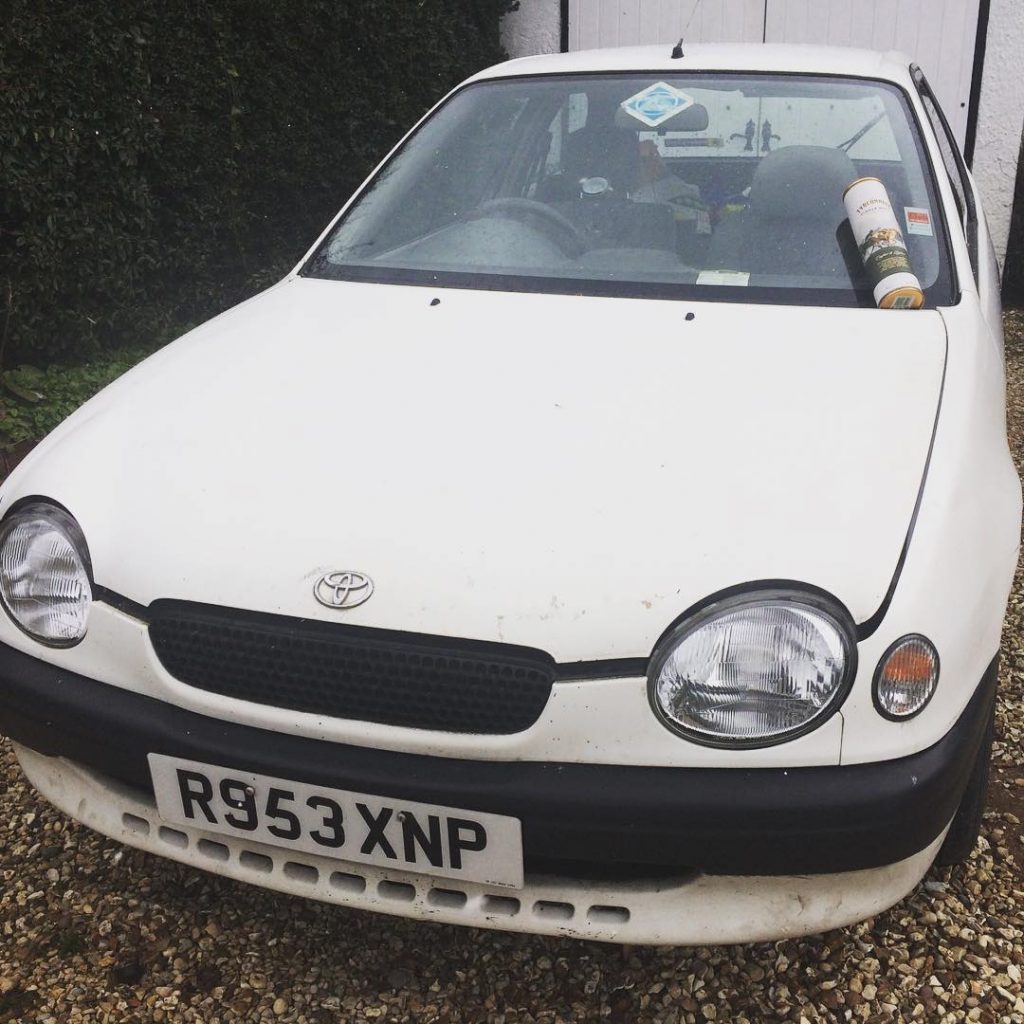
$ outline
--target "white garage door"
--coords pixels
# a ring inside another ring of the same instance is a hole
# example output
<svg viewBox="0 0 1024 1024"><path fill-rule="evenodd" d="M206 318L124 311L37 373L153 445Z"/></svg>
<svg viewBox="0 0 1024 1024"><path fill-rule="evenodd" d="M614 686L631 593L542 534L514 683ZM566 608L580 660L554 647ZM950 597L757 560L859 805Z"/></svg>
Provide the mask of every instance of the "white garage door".
<svg viewBox="0 0 1024 1024"><path fill-rule="evenodd" d="M692 0L603 0L569 0L569 49L580 49L662 42L668 39L670 47L679 38L685 22L693 15L686 35L694 41L737 42L763 42L765 15L765 0L703 0L694 13Z"/></svg>
<svg viewBox="0 0 1024 1024"><path fill-rule="evenodd" d="M980 0L700 0L695 9L695 0L568 0L569 49L579 49L645 43L662 43L671 46L685 30L686 38L694 42L763 42L812 43L903 50L924 68L962 146L966 134Z"/></svg>

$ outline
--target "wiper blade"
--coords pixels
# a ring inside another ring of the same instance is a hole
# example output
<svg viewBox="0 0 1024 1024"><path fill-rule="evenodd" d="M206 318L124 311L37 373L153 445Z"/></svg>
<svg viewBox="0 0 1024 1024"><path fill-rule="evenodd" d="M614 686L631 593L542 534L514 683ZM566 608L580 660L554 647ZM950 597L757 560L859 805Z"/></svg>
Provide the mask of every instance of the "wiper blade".
<svg viewBox="0 0 1024 1024"><path fill-rule="evenodd" d="M883 110L868 122L851 137L837 146L837 148L846 152L880 121L887 116L887 112Z"/></svg>

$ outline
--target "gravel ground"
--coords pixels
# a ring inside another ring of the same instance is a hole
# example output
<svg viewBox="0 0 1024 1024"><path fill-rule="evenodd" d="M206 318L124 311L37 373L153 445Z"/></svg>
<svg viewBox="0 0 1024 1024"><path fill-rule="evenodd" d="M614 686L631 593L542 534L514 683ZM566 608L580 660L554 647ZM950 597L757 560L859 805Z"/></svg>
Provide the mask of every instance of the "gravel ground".
<svg viewBox="0 0 1024 1024"><path fill-rule="evenodd" d="M23 779L8 744L0 745L0 878L0 1022L217 1022L259 1020L287 1022L397 1021L520 1024L537 1021L681 1022L949 1021L1024 1022L1024 874L1020 818L1024 816L1024 601L1018 578L1005 631L993 783L982 838L969 863L953 869L933 870L921 887L895 908L863 924L810 939L727 947L643 949L487 932L355 912L261 891L138 853L88 831L42 803ZM1007 314L1011 433L1018 465L1024 464L1024 314Z"/></svg>

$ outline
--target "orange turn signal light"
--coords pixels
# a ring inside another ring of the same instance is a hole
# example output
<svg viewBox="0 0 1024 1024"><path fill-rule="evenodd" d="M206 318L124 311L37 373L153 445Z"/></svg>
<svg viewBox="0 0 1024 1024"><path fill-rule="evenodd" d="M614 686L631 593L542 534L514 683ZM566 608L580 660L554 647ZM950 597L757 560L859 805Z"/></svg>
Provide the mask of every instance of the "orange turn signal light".
<svg viewBox="0 0 1024 1024"><path fill-rule="evenodd" d="M883 717L896 721L906 720L918 714L928 703L935 691L939 675L939 657L933 644L924 636L913 634L901 638L889 647L880 661L874 677L873 695L876 708Z"/></svg>

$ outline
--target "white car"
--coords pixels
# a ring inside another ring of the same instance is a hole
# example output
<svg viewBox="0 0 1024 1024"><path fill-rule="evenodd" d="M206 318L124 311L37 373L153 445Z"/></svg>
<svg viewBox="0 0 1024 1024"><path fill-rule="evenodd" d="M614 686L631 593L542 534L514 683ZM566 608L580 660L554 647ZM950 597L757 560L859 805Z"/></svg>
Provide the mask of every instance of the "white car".
<svg viewBox="0 0 1024 1024"><path fill-rule="evenodd" d="M452 92L395 148L288 278L167 347L92 400L43 442L0 489L0 723L37 791L67 814L129 845L256 885L357 908L454 923L634 943L728 943L814 933L873 915L906 895L932 865L966 858L977 836L987 776L1000 630L1020 541L1021 489L1006 443L998 278L975 188L921 73L898 55L811 48L681 46L530 57L484 71ZM877 308L842 202L847 185L866 176L882 182L925 302L920 310Z"/></svg>

